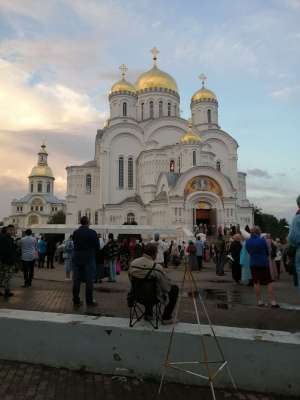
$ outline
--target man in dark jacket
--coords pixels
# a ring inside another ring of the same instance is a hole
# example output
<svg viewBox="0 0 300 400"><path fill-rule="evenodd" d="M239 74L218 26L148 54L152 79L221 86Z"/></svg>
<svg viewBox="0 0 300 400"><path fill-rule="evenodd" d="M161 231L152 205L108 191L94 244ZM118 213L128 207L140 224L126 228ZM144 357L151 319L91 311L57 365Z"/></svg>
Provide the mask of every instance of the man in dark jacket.
<svg viewBox="0 0 300 400"><path fill-rule="evenodd" d="M15 266L16 258L16 249L13 238L14 230L14 225L9 225L3 228L0 235L0 286L4 287L5 293L4 291L4 296L8 298L14 294L10 291L10 282L13 275Z"/></svg>
<svg viewBox="0 0 300 400"><path fill-rule="evenodd" d="M50 269L54 269L54 260L56 249L56 243L53 237L51 236L50 236L46 239L47 245L46 249L47 261L47 269L52 268Z"/></svg>
<svg viewBox="0 0 300 400"><path fill-rule="evenodd" d="M81 281L85 281L86 285L86 304L89 306L93 306L97 305L93 298L93 283L95 275L96 265L95 260L96 252L99 248L99 242L96 231L89 228L89 221L87 217L83 216L80 221L81 225L73 234L73 238L74 248L72 264L73 272L73 303L75 307L81 306L80 297L80 287Z"/></svg>

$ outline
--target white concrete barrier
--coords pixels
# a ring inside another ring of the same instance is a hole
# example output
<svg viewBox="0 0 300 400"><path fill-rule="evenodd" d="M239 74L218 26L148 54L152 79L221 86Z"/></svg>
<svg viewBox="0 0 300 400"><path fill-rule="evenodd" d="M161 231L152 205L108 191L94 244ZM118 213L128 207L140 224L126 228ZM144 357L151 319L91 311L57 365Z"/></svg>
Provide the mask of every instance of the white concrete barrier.
<svg viewBox="0 0 300 400"><path fill-rule="evenodd" d="M23 361L73 369L85 369L90 371L113 374L121 374L159 379L161 372L161 366L165 357L171 327L162 327L157 331L152 330L146 322L129 329L127 319L36 312L2 309L0 313L0 359ZM267 331L216 326L215 329L234 377L239 388L261 392L293 395L299 398L300 392L300 333L292 333L277 331ZM172 354L172 360L177 361L199 360L201 353L199 330L197 325L180 323L177 327ZM194 376L169 370L167 379L188 384L205 384L205 382ZM208 348L210 360L216 361L217 357L215 343L210 335L209 327L203 324L203 331ZM230 388L230 382L224 370L216 380L217 386Z"/></svg>

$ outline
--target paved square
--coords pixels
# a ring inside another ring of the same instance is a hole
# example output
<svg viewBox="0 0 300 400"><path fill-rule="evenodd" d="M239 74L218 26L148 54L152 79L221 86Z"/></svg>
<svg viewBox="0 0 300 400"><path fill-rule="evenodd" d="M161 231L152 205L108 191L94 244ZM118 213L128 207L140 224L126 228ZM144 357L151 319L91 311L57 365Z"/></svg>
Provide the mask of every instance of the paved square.
<svg viewBox="0 0 300 400"><path fill-rule="evenodd" d="M283 330L294 332L300 331L300 303L297 290L293 285L292 277L284 271L280 281L274 283L275 293L281 307L280 309L260 308L256 307L255 298L253 288L235 284L231 278L231 272L228 268L224 277L216 276L213 264L206 263L202 272L193 272L207 305L213 324L220 325L255 328L260 329ZM108 283L105 278L101 284L95 284L95 296L98 306L88 310L84 305L78 310L73 310L72 299L72 282L64 280L64 266L58 264L54 270L40 269L35 269L35 277L32 288L20 288L23 283L21 272L13 279L12 288L15 295L7 300L0 296L0 307L7 308L43 311L59 313L67 313L94 314L100 316L128 317L128 311L126 297L129 287L128 272L122 272L117 283ZM194 323L195 317L190 296L190 289L186 287L179 317L180 321ZM183 275L183 267L168 269L168 274L173 281L179 285ZM80 297L84 298L83 285ZM205 324L205 318L201 319Z"/></svg>

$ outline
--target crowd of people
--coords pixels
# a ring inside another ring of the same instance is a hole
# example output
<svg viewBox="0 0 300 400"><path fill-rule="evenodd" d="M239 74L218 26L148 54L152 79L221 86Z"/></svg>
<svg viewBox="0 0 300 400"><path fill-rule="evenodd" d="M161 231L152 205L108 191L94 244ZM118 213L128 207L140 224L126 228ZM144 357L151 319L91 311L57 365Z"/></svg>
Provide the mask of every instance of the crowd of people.
<svg viewBox="0 0 300 400"><path fill-rule="evenodd" d="M254 287L257 305L262 308L265 304L262 297L261 286L267 286L269 305L273 308L279 307L274 294L273 282L279 280L283 268L293 276L295 285L298 285L300 274L300 195L297 200L298 210L292 223L287 244L283 244L278 238L274 239L268 234L262 234L258 226L243 229L237 228L225 231L219 226L216 237L206 237L205 227L195 233L195 237L187 242L161 239L159 233L155 234L153 240L146 243L140 238L126 238L119 243L111 232L105 239L90 228L87 216L81 217L81 226L64 242L58 242L42 237L36 238L30 229L26 229L24 237L14 240L14 227L10 225L2 228L0 236L0 287L4 288L2 295L8 298L13 295L11 288L11 279L18 265L22 267L24 279L24 289L32 286L35 265L39 268L54 268L54 260L60 263L64 263L66 280L73 280L73 307L80 307L82 303L80 299L80 284L85 281L85 298L87 306L96 306L93 294L93 286L106 278L113 283L117 281L117 276L122 271L128 271L129 277L155 277L157 281L157 296L165 307L163 318L165 322L172 320L172 314L178 295L178 287L172 283L168 277L167 270L170 263L174 268L183 263L193 271L202 271L206 262L214 261L216 276L223 276L226 263L230 267L233 281L237 284L243 283ZM151 318L151 310L147 309L147 317Z"/></svg>

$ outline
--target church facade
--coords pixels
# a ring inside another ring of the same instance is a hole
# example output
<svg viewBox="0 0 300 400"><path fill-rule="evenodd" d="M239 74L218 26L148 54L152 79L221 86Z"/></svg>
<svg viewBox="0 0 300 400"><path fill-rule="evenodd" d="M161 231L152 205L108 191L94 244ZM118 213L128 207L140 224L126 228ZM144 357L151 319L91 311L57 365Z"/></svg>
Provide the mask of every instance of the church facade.
<svg viewBox="0 0 300 400"><path fill-rule="evenodd" d="M67 166L67 224L76 224L82 215L88 215L92 224L120 225L135 222L140 225L149 225L157 227L179 227L191 230L197 224L206 224L212 227L238 225L242 227L253 224L253 211L246 194L246 174L238 171L238 144L232 136L220 128L218 118L218 100L215 94L205 86L205 77L201 76L202 86L191 98L191 119L188 121L180 117L180 97L176 81L167 73L160 70L157 65L157 50L153 49L153 68L139 76L134 85L125 79L126 66L121 66L122 78L112 86L109 96L110 115L103 129L98 130L95 142L95 157L81 166Z"/></svg>
<svg viewBox="0 0 300 400"><path fill-rule="evenodd" d="M13 199L11 203L11 215L3 220L5 225L12 224L16 227L18 231L22 231L33 225L47 224L50 217L60 211L65 211L65 200L58 199L54 194L54 183L55 179L52 171L48 164L48 154L44 143L38 153L38 160L36 165L32 169L28 179L28 191L26 195L19 199Z"/></svg>

